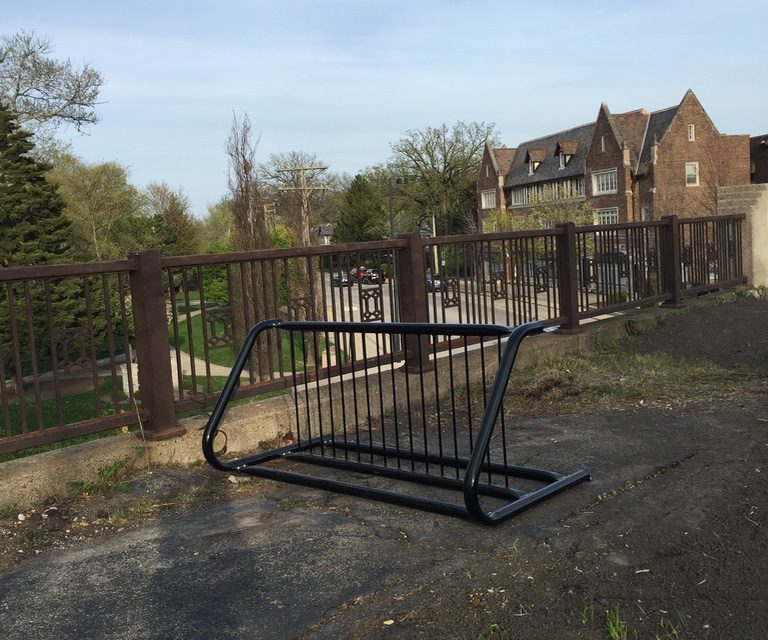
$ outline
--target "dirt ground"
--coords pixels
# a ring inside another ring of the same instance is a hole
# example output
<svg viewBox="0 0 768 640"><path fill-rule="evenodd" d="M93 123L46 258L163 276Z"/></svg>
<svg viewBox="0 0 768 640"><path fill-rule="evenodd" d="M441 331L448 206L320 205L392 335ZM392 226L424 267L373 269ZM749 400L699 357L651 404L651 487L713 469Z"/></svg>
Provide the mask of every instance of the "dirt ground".
<svg viewBox="0 0 768 640"><path fill-rule="evenodd" d="M734 297L727 301L697 306L642 333L629 322L627 340L617 348L631 368L621 374L629 379L662 354L667 366L643 374L671 392L667 394L613 394L611 381L590 387L570 378L567 385L582 390L553 396L550 389L520 411L527 418L522 432L555 434L564 448L569 441L595 480L552 501L554 508L539 507L500 527L490 529L431 515L428 520L452 540L430 535L418 513L407 512L399 533L433 560L423 572L409 577L383 579L358 598L323 611L299 633L254 636L232 634L225 637L376 638L481 638L570 639L672 638L755 639L768 638L768 404L768 301ZM356 508L368 514L369 503L261 481L241 482L202 468L162 468L134 475L120 468L100 486L83 486L80 494L65 490L33 508L6 510L0 521L0 579L35 563L33 558L83 549L119 532L137 530L156 519L208 508L223 501L270 500L278 517L289 513L294 528L296 515L322 507L333 519ZM389 517L403 510L380 504L376 513ZM681 388L680 379L702 378ZM402 547L403 559L415 549Z"/></svg>

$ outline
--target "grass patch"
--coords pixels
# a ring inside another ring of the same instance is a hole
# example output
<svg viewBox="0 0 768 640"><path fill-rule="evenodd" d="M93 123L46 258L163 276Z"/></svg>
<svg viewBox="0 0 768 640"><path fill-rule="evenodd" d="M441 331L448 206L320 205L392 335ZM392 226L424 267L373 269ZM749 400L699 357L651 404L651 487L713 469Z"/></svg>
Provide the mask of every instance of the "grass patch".
<svg viewBox="0 0 768 640"><path fill-rule="evenodd" d="M63 424L70 424L102 416L114 415L113 397L117 397L119 410L127 413L126 424L130 423L135 417L122 389L121 376L114 380L110 377L100 378L98 389L67 395L61 397L61 408ZM59 426L59 421L56 398L48 398L36 403L33 397L28 396L22 407L17 400L8 402L8 425L4 413L0 412L0 432L4 437L20 435L22 431L22 414L26 417L28 432ZM122 429L111 429L106 431L39 446L22 451L0 455L1 462L64 447L70 445L120 433ZM39 409L42 423L38 424L37 408ZM100 398L100 408L97 408L97 397Z"/></svg>
<svg viewBox="0 0 768 640"><path fill-rule="evenodd" d="M206 360L205 343L205 337L203 333L203 319L201 313L189 319L179 317L178 330L178 348L187 354L193 348L195 359ZM231 368L234 362L239 349L232 346L223 346L208 349L207 359L212 364ZM290 371L292 367L291 335L284 331L280 331L279 364L275 362L275 368L282 366L282 371ZM293 334L293 352L296 358L296 365L299 369L303 369L304 347L301 334ZM215 321L214 326L216 335L220 336L225 335L225 325L223 321ZM320 339L318 346L321 354L330 346ZM173 326L169 325L168 330L173 345ZM306 370L314 370L315 366L311 363L307 363ZM211 335L210 324L206 329L209 339Z"/></svg>
<svg viewBox="0 0 768 640"><path fill-rule="evenodd" d="M730 376L727 369L706 361L693 362L664 353L639 354L628 352L617 347L608 350L546 360L531 367L514 371L511 377L505 402L506 411L562 411L566 406L573 410L593 410L642 405L667 405L701 401L702 397L721 399L743 393L750 380L742 376Z"/></svg>
<svg viewBox="0 0 768 640"><path fill-rule="evenodd" d="M69 488L79 494L93 494L97 493L107 497L112 496L115 492L127 490L127 484L120 480L128 465L128 458L122 458L104 466L98 469L96 479L92 481L88 480L84 481L73 481L66 484Z"/></svg>
<svg viewBox="0 0 768 640"><path fill-rule="evenodd" d="M606 629L608 636L611 640L627 640L628 636L628 625L626 621L622 620L618 605L606 612Z"/></svg>
<svg viewBox="0 0 768 640"><path fill-rule="evenodd" d="M641 602L636 601L636 610L632 616L632 609L628 616L621 613L619 604L614 604L610 609L606 610L604 618L595 617L595 605L588 605L578 612L578 620L581 625L596 629L600 628L601 636L611 640L626 640L630 638L648 638L658 640L681 640L690 637L688 629L689 625L688 617L678 611L672 617L666 610L648 611Z"/></svg>
<svg viewBox="0 0 768 640"><path fill-rule="evenodd" d="M194 353L195 358L205 359L205 338L203 332L203 322L202 315L200 314L188 319L179 317L178 324L178 338L177 347L186 353ZM231 346L224 346L216 348L208 348L208 361L217 365L228 367L233 365L236 355L236 350ZM216 335L224 335L225 325L223 321L216 321L215 326ZM169 325L168 330L173 345L173 326ZM210 327L205 329L210 335Z"/></svg>
<svg viewBox="0 0 768 640"><path fill-rule="evenodd" d="M97 389L74 394L61 396L61 409L64 425L101 416L114 414L113 398L117 399L119 408L128 411L127 397L122 390L121 377L117 376L114 387L112 377L101 378ZM42 400L36 404L34 397L27 393L23 405L16 399L8 402L8 413L11 435L18 435L22 433L22 415L26 420L29 431L59 425L56 397ZM4 436L10 432L5 421L5 416L0 413L0 430ZM41 416L41 424L38 424L37 408ZM100 400L100 413L97 409L97 396Z"/></svg>

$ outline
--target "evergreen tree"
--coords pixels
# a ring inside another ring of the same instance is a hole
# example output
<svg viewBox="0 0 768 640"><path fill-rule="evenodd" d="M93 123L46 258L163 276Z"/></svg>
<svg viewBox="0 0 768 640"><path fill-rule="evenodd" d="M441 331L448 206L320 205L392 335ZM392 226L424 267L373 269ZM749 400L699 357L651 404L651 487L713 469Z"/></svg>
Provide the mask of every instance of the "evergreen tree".
<svg viewBox="0 0 768 640"><path fill-rule="evenodd" d="M18 128L10 111L0 104L0 266L6 267L11 266L36 265L66 262L71 259L70 235L69 223L63 214L64 204L55 186L47 181L45 174L51 167L35 160L30 154L34 146L30 140L31 134Z"/></svg>
<svg viewBox="0 0 768 640"><path fill-rule="evenodd" d="M63 203L56 189L45 177L48 166L35 160L30 154L33 148L29 133L19 129L11 113L0 104L0 268L7 267L60 263L70 261L72 254L69 238L69 224L63 213ZM28 372L32 362L37 361L39 366L50 359L49 312L54 331L72 326L76 318L81 286L71 278L45 283L39 280L9 283L0 290L0 362L5 376ZM18 358L12 344L14 333L18 344Z"/></svg>
<svg viewBox="0 0 768 640"><path fill-rule="evenodd" d="M336 243L375 241L383 239L387 233L387 217L381 196L364 176L357 174L346 191L340 214L334 226L333 237Z"/></svg>

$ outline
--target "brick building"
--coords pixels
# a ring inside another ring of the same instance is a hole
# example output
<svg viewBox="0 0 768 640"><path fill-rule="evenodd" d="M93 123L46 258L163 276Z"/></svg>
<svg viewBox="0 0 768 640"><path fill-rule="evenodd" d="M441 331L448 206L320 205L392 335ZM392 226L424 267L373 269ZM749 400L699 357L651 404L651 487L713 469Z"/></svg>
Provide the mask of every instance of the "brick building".
<svg viewBox="0 0 768 640"><path fill-rule="evenodd" d="M478 227L482 228L485 217L495 209L502 208L523 215L538 201L568 197L586 201L595 211L595 222L606 224L647 220L671 214L686 217L715 214L718 186L748 184L750 180L750 148L748 135L721 135L693 92L688 90L678 106L650 112L644 109L613 115L603 102L594 122L523 143L512 149L485 149L477 184L478 200ZM501 182L501 175L508 160L509 166Z"/></svg>
<svg viewBox="0 0 768 640"><path fill-rule="evenodd" d="M480 173L477 181L478 201L480 210L491 210L506 207L504 188L505 179L515 155L515 149L504 147L493 149L486 143Z"/></svg>

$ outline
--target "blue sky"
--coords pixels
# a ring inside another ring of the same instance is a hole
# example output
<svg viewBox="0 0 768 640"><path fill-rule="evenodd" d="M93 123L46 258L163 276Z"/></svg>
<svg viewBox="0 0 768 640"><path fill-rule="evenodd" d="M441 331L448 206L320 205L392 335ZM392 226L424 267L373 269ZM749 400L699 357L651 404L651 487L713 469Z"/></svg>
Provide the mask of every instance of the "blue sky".
<svg viewBox="0 0 768 640"><path fill-rule="evenodd" d="M129 167L135 185L162 180L187 193L198 216L226 193L226 161L223 148L234 113L247 112L261 138L257 160L266 161L271 153L301 151L315 154L335 172L351 174L389 158L391 145L407 130L461 121L493 122L507 146L594 120L601 102L617 113L642 107L654 110L678 104L688 87L694 91L722 133L759 135L768 132L768 50L764 33L768 15L766 0L735 1L525 2L510 0L214 0L100 2L36 0L3 4L0 33L11 34L22 29L52 38L56 57L93 65L106 79L100 110L102 120L84 137L67 130L75 152L88 162L114 160Z"/></svg>

